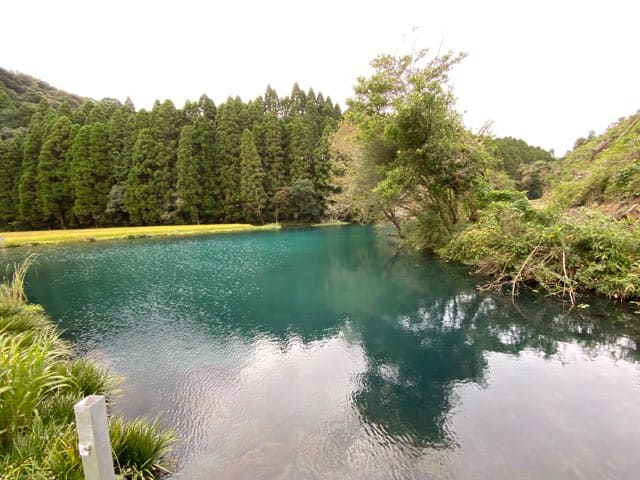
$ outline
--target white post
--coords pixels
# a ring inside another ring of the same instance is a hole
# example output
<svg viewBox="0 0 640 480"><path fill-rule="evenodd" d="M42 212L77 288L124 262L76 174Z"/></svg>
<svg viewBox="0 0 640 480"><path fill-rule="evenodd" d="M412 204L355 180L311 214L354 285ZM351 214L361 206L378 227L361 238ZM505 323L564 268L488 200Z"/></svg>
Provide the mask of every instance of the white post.
<svg viewBox="0 0 640 480"><path fill-rule="evenodd" d="M76 403L74 407L79 443L78 447L82 461L84 473L86 480L115 480L115 476L110 443L105 398L100 395L91 395Z"/></svg>

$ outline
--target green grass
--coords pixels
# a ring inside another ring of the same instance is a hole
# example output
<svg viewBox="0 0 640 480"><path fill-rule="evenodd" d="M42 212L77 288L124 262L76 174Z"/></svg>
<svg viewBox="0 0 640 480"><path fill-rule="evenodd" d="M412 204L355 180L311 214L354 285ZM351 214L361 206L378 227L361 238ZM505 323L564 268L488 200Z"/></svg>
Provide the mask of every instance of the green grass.
<svg viewBox="0 0 640 480"><path fill-rule="evenodd" d="M115 385L115 380L104 368L89 359L73 357L69 343L63 341L41 307L27 304L24 292L24 278L29 261L16 268L11 281L0 284L0 474L1 480L36 479L58 479L79 480L83 478L80 458L77 451L78 440L75 428L73 405L86 396L93 394L108 394ZM130 422L111 417L110 424L116 468L121 478L136 480L149 479L166 470L165 456L174 440L173 433L162 431L154 421L139 419Z"/></svg>
<svg viewBox="0 0 640 480"><path fill-rule="evenodd" d="M248 224L213 224L211 225L183 225L161 226L126 227L37 231L13 232L0 232L0 247L6 248L47 244L53 244L87 242L110 240L144 238L160 236L173 236L215 234L269 230L275 230L280 228L280 224L269 224L261 226L256 226Z"/></svg>

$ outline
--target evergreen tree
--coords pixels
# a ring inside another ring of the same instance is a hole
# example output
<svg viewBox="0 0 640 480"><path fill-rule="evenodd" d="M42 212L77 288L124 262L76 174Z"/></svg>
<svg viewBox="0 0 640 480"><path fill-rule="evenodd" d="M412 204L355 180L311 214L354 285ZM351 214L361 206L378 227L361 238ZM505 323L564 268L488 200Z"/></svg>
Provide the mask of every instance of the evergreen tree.
<svg viewBox="0 0 640 480"><path fill-rule="evenodd" d="M335 131L335 127L333 126L332 119L328 119L325 124L322 135L314 150L313 159L313 181L314 189L318 198L318 204L323 212L326 205L325 201L330 193L329 183L331 166L330 149L331 139Z"/></svg>
<svg viewBox="0 0 640 480"><path fill-rule="evenodd" d="M18 186L23 154L22 149L22 137L19 135L4 141L0 140L0 172L3 172L0 176L0 229L4 229L15 228L15 224L18 216Z"/></svg>
<svg viewBox="0 0 640 480"><path fill-rule="evenodd" d="M263 186L264 176L264 170L255 143L253 135L249 129L245 129L241 136L240 155L241 166L240 189L240 198L247 218L253 221L257 219L264 224L263 212L266 204L267 197Z"/></svg>
<svg viewBox="0 0 640 480"><path fill-rule="evenodd" d="M215 103L207 96L203 94L200 98L198 102L199 110L200 115L209 123L210 127L214 127L216 119L217 113L217 109Z"/></svg>
<svg viewBox="0 0 640 480"><path fill-rule="evenodd" d="M148 129L143 129L139 133L132 152L132 165L127 178L123 199L124 207L130 218L132 225L151 225L159 223L163 215L161 193L155 190L163 186L168 189L169 185L157 181L156 174L159 168L155 152L156 146L152 131Z"/></svg>
<svg viewBox="0 0 640 480"><path fill-rule="evenodd" d="M291 197L290 202L293 210L294 220L302 222L311 222L319 219L321 212L321 206L318 200L316 192L313 186L313 182L308 179L301 179L293 182L290 189L290 193Z"/></svg>
<svg viewBox="0 0 640 480"><path fill-rule="evenodd" d="M258 97L257 99L248 103L244 109L245 113L245 118L243 124L245 128L249 128L253 131L257 130L264 119L264 103L262 98Z"/></svg>
<svg viewBox="0 0 640 480"><path fill-rule="evenodd" d="M301 116L305 113L306 101L306 94L300 88L297 82L293 86L290 98L286 101L287 107L287 117L292 118L297 116Z"/></svg>
<svg viewBox="0 0 640 480"><path fill-rule="evenodd" d="M70 152L70 160L71 182L74 194L73 214L78 218L80 225L92 224L99 227L107 202L108 195L111 187L111 162L108 129L103 123L98 122L91 125L86 125L81 128L74 139Z"/></svg>
<svg viewBox="0 0 640 480"><path fill-rule="evenodd" d="M180 114L169 100L162 103L156 102L149 118L151 127L142 129L138 135L132 151L132 164L126 181L123 201L132 223L149 225L170 223L175 213L174 199L176 179L176 168L178 140L182 119Z"/></svg>
<svg viewBox="0 0 640 480"><path fill-rule="evenodd" d="M279 99L276 91L269 85L268 85L265 92L263 104L265 113L267 114L271 113L277 116L281 115L281 110L280 99Z"/></svg>
<svg viewBox="0 0 640 480"><path fill-rule="evenodd" d="M41 215L39 205L37 198L37 173L38 159L49 125L53 119L53 113L50 107L46 101L42 101L39 105L38 109L31 119L26 134L24 142L22 170L18 187L18 205L19 223L24 228L36 228L42 225Z"/></svg>
<svg viewBox="0 0 640 480"><path fill-rule="evenodd" d="M214 141L211 123L203 116L198 116L192 125L187 125L182 129L179 141L177 165L177 204L178 210L184 219L189 222L198 224L205 219L211 218L217 211L212 189L212 183L214 176Z"/></svg>
<svg viewBox="0 0 640 480"><path fill-rule="evenodd" d="M182 117L180 113L174 106L172 102L167 100L161 104L157 102L151 113L152 121L151 129L154 139L155 147L154 151L156 168L155 169L151 187L154 193L153 198L157 208L162 212L160 219L161 223L170 223L175 213L175 192L177 179L176 170L178 143L182 122Z"/></svg>
<svg viewBox="0 0 640 480"><path fill-rule="evenodd" d="M313 138L313 129L307 116L297 116L291 121L288 153L289 165L289 175L292 183L304 179L312 179L313 169L313 151L314 147Z"/></svg>
<svg viewBox="0 0 640 480"><path fill-rule="evenodd" d="M242 116L243 104L238 97L234 99L229 98L226 103L219 107L216 128L216 163L220 165L220 176L216 196L222 200L224 210L222 220L226 222L243 220L243 214L240 199L238 186L240 182L240 142L242 133L244 129L242 125Z"/></svg>
<svg viewBox="0 0 640 480"><path fill-rule="evenodd" d="M262 124L259 130L258 144L259 152L265 171L264 189L268 199L266 207L268 211L275 212L276 192L283 187L286 183L285 157L284 150L284 131L282 123L278 118L274 112L269 112Z"/></svg>
<svg viewBox="0 0 640 480"><path fill-rule="evenodd" d="M112 165L112 174L111 183L123 185L126 179L131 165L131 156L136 134L134 124L134 114L130 112L129 107L125 106L116 111L111 117L107 124L107 133L108 137L110 162Z"/></svg>
<svg viewBox="0 0 640 480"><path fill-rule="evenodd" d="M69 179L68 151L72 141L73 131L73 125L64 110L62 114L58 114L42 147L38 160L36 179L37 185L37 199L44 218L50 226L56 225L64 229L73 200Z"/></svg>

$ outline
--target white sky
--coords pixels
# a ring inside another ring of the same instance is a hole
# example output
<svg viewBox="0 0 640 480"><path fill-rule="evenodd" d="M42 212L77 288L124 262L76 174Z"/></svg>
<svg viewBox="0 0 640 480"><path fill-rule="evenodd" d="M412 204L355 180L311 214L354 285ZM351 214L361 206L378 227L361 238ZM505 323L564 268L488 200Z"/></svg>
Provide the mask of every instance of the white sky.
<svg viewBox="0 0 640 480"><path fill-rule="evenodd" d="M379 53L400 54L424 46L468 52L468 56L452 75L459 106L469 127L476 129L491 120L495 135L518 137L561 155L572 146L575 139L592 129L599 133L615 120L640 110L640 3L636 0L538 0L534 1L466 0L306 1L302 0L152 1L127 0L93 1L47 1L19 0L2 2L0 25L0 67L30 74L66 91L94 98L113 97L123 100L130 95L137 108L149 108L155 99L171 98L178 106L205 93L219 103L231 95L239 95L246 101L263 93L268 82L284 97L296 80L304 90L312 87L342 104L351 95L355 77L370 73L369 62Z"/></svg>

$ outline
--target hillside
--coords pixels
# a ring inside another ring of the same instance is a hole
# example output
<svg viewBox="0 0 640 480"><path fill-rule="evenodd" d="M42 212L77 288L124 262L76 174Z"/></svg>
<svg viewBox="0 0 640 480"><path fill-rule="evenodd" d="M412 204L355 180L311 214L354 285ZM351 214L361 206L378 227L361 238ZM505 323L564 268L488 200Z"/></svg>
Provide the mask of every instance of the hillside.
<svg viewBox="0 0 640 480"><path fill-rule="evenodd" d="M561 161L556 164L549 178L545 196L551 205L562 208L589 207L618 218L629 216L635 218L640 217L640 110L627 118L622 118L615 123L602 135L596 137L592 132L587 139L578 139L575 148Z"/></svg>
<svg viewBox="0 0 640 480"><path fill-rule="evenodd" d="M580 292L598 293L615 299L632 301L640 296L640 112L627 118L622 118L599 137L592 133L585 139L577 139L575 148L561 160L549 163L544 194L540 201L528 202L521 193L494 189L491 199L479 213L477 221L465 228L440 251L443 257L473 266L476 272L490 277L487 288L506 288L514 293L525 284L568 298L574 305Z"/></svg>
<svg viewBox="0 0 640 480"><path fill-rule="evenodd" d="M73 108L77 107L88 99L59 90L45 82L25 74L10 71L0 68L0 140L12 136L15 129L27 126L31 117L43 98L53 107L56 108L65 101Z"/></svg>

